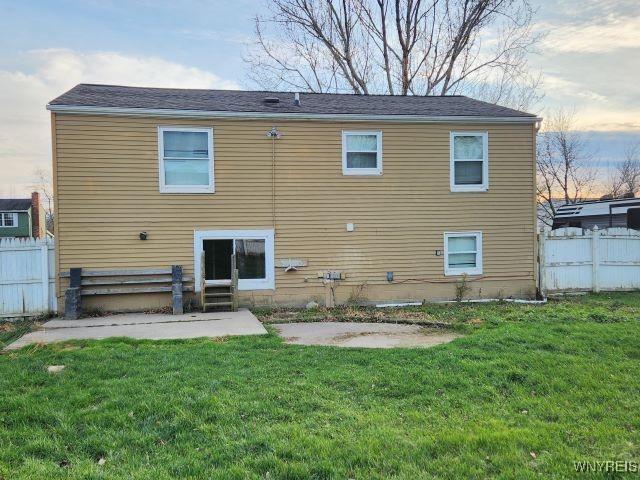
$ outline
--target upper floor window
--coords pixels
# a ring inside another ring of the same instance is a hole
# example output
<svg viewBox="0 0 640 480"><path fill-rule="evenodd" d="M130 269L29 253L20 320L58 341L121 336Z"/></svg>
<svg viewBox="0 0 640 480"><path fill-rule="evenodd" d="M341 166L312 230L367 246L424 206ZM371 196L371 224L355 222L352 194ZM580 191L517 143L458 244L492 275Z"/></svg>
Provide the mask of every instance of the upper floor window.
<svg viewBox="0 0 640 480"><path fill-rule="evenodd" d="M456 232L454 233L445 233L445 275L459 275L463 274L474 275L478 275L482 274L482 232Z"/></svg>
<svg viewBox="0 0 640 480"><path fill-rule="evenodd" d="M0 212L0 227L18 227L18 214L15 212Z"/></svg>
<svg viewBox="0 0 640 480"><path fill-rule="evenodd" d="M342 169L344 175L382 175L382 132L351 131L353 132L343 132L342 145Z"/></svg>
<svg viewBox="0 0 640 480"><path fill-rule="evenodd" d="M478 133L472 132L451 132L450 137L450 187L452 192L486 191L488 188L488 134L485 132Z"/></svg>
<svg viewBox="0 0 640 480"><path fill-rule="evenodd" d="M214 178L213 133L211 128L159 127L158 134L160 191L164 193L214 193Z"/></svg>

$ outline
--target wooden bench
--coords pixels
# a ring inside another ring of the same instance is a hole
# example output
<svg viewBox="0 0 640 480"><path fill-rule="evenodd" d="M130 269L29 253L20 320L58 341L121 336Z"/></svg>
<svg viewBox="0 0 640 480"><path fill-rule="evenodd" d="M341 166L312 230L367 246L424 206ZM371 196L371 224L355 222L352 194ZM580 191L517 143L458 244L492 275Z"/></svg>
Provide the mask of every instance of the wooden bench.
<svg viewBox="0 0 640 480"><path fill-rule="evenodd" d="M193 283L193 278L183 276L182 266L175 265L165 268L120 269L114 270L85 270L81 268L72 268L68 271L61 272L59 276L70 278L70 283L65 295L65 318L78 319L82 312L82 296L130 294L166 292L172 292L172 306L173 314L182 314L184 310L182 297L183 293L193 291L193 286L184 285L187 283Z"/></svg>

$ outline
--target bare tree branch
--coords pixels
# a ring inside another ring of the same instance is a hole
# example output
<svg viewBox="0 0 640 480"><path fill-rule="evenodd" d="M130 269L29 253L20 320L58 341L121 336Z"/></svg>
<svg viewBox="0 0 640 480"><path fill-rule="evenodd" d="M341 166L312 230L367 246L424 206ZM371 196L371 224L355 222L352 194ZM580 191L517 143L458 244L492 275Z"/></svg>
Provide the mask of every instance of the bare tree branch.
<svg viewBox="0 0 640 480"><path fill-rule="evenodd" d="M575 203L589 198L593 193L597 175L593 155L587 148L586 139L575 130L575 112L567 112L560 110L550 116L546 123L545 131L538 134L537 151L537 194L540 220L550 225L558 205Z"/></svg>
<svg viewBox="0 0 640 480"><path fill-rule="evenodd" d="M534 12L528 0L270 0L270 14L255 18L256 40L245 57L251 68L250 77L261 86L301 89L314 92L333 91L361 94L440 95L459 93L473 94L489 101L511 104L518 108L527 108L527 103L538 100L538 81L528 73L527 54L532 51L539 37L532 33L531 25Z"/></svg>
<svg viewBox="0 0 640 480"><path fill-rule="evenodd" d="M634 197L640 193L640 142L635 142L627 145L625 149L623 161L617 166L613 173L609 176L607 188L607 196L611 198Z"/></svg>
<svg viewBox="0 0 640 480"><path fill-rule="evenodd" d="M33 172L34 183L29 187L41 194L44 200L44 204L46 228L49 232L54 232L54 200L51 171L41 168L36 168Z"/></svg>

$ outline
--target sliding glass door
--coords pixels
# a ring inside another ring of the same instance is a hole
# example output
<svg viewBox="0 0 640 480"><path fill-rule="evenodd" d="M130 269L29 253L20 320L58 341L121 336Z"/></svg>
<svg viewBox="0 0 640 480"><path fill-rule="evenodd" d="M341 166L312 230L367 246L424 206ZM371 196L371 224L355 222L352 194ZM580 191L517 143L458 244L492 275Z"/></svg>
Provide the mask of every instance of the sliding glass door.
<svg viewBox="0 0 640 480"><path fill-rule="evenodd" d="M197 259L199 251L204 253L204 269L205 281L210 284L225 283L231 280L231 256L235 253L240 290L263 289L272 289L274 282L274 242L272 230L247 231L207 231L195 232L196 239L195 250ZM200 275L201 266L198 261L195 266L196 274Z"/></svg>

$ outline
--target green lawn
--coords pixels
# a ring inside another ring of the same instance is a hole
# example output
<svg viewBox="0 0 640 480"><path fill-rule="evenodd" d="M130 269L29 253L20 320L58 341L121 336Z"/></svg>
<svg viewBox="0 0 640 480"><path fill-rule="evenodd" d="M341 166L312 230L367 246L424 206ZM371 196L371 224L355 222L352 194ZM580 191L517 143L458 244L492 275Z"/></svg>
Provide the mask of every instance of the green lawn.
<svg viewBox="0 0 640 480"><path fill-rule="evenodd" d="M229 339L150 342L119 339L28 348L0 356L0 478L111 478L230 478L408 478L604 478L604 474L575 474L573 460L640 460L640 293L583 297L536 306L506 304L460 305L434 305L384 313L390 318L448 324L468 335L451 343L430 349L367 350L284 345L275 335ZM362 310L335 309L330 311L304 312L299 316L368 319ZM289 312L260 312L265 319L294 318ZM46 365L66 364L62 374L47 374ZM6 332L0 342L9 341Z"/></svg>

